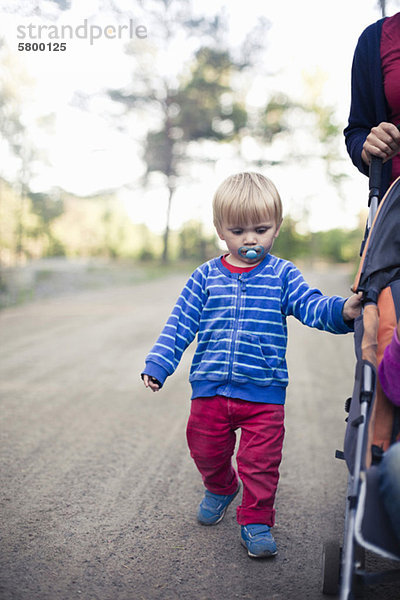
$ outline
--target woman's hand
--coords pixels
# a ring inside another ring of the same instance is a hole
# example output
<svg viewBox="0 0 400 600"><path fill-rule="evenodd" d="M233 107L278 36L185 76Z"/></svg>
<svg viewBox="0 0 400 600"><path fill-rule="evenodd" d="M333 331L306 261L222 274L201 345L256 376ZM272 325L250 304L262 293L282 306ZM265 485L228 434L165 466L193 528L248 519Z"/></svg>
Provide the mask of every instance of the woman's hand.
<svg viewBox="0 0 400 600"><path fill-rule="evenodd" d="M382 122L377 127L373 127L367 137L363 145L363 149L361 155L364 162L369 165L371 161L371 156L377 156L383 159L383 163L392 158L400 151L400 133L397 127L393 123Z"/></svg>

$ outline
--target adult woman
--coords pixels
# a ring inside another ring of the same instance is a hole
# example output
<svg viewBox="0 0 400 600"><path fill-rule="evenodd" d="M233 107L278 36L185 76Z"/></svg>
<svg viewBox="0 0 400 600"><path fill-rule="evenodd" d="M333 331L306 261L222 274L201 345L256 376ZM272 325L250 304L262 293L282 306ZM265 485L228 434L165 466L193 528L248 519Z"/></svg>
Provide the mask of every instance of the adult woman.
<svg viewBox="0 0 400 600"><path fill-rule="evenodd" d="M371 154L383 158L382 192L386 191L389 186L400 174L400 133L396 126L400 123L400 12L392 16L380 20L372 24L365 29L358 40L353 59L351 83L351 104L348 124L344 132L348 152L355 166L363 173L368 175Z"/></svg>
<svg viewBox="0 0 400 600"><path fill-rule="evenodd" d="M355 166L364 174L368 175L372 155L381 157L383 161L381 192L384 193L392 182L400 176L400 133L397 127L400 123L400 11L391 17L381 19L367 27L362 33L358 41L353 58L351 82L351 104L348 124L344 132L348 152ZM400 442L392 444L383 455L379 466L380 476L380 489L384 505L392 523L393 529L400 543ZM400 406L400 321L394 331L392 342L385 350L384 356L379 366L379 379L386 396L395 406Z"/></svg>

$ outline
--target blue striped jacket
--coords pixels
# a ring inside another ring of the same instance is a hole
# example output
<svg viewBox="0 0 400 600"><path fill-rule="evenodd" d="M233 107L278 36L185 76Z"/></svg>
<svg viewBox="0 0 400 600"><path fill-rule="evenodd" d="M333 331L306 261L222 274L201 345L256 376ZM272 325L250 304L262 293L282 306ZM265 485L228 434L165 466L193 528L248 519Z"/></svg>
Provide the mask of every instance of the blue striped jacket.
<svg viewBox="0 0 400 600"><path fill-rule="evenodd" d="M287 317L292 315L308 326L338 334L353 331L352 324L344 322L342 312L345 299L338 296L326 297L318 289L309 287L299 270L292 263L269 254L262 262L249 272L241 273L232 273L224 267L220 258L211 259L196 269L185 286L160 336L146 358L146 364L143 372L158 379L162 385L167 377L174 372L185 350L197 334L197 347L191 367L189 380L192 387L192 398L220 395L251 401L284 404L288 377L286 360L287 336Z"/></svg>

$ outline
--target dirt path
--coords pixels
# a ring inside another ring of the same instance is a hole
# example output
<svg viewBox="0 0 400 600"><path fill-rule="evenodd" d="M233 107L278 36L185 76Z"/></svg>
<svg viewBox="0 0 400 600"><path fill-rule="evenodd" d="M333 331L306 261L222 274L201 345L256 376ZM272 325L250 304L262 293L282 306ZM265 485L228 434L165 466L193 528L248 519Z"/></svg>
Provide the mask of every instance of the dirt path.
<svg viewBox="0 0 400 600"><path fill-rule="evenodd" d="M275 560L251 561L239 543L233 508L216 528L203 528L196 523L195 513L203 488L185 444L185 426L189 408L188 370L191 354L189 350L175 375L158 395L145 390L139 378L143 360L186 278L176 276L161 281L55 299L9 309L0 313L1 440L2 481L1 600L230 600L236 598L258 600L320 600L322 539L341 535L347 472L343 464L333 458L335 449L342 446L344 430L343 402L352 390L354 361L352 336L334 336L309 330L291 320L288 361L292 377L287 400L286 439L277 504L275 535L280 552ZM308 277L328 293L348 294L348 280L342 272ZM368 593L367 598L396 598L391 587Z"/></svg>

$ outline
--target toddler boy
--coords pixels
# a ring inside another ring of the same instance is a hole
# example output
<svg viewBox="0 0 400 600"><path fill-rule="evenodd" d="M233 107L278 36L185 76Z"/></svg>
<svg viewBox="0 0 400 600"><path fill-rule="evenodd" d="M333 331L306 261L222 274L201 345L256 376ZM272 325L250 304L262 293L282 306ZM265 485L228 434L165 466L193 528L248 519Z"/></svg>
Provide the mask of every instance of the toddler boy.
<svg viewBox="0 0 400 600"><path fill-rule="evenodd" d="M239 478L243 486L242 502L237 509L237 520L241 527L241 541L251 557L268 557L277 554L276 544L271 532L275 517L274 502L278 482L284 432L284 406L288 375L285 356L287 344L287 317L292 315L308 326L338 334L353 331L352 320L361 313L359 296L354 295L349 298L323 296L319 290L308 286L299 270L290 262L273 256L270 252L282 224L282 207L279 195L273 183L261 174L244 172L228 177L217 189L213 202L214 225L219 236L227 245L228 253L224 256L212 259L196 269L185 286L160 336L147 357L142 376L145 386L157 391L175 370L184 351L197 334L197 347L191 367L189 380L192 388L191 412L187 427L187 439L191 455L202 477L206 489L196 516L202 525L214 525L221 521L228 507L239 491ZM237 456L238 474L231 462L235 446L235 433L239 428L241 435Z"/></svg>

